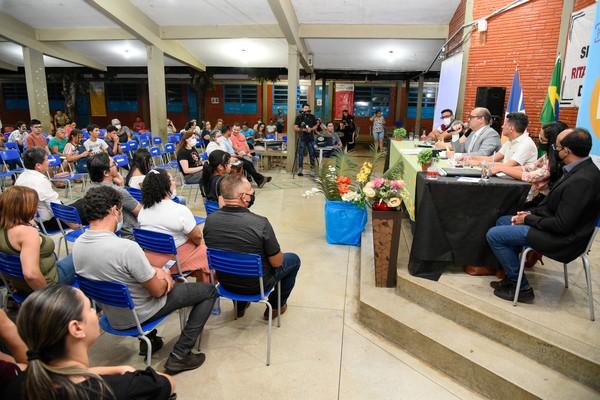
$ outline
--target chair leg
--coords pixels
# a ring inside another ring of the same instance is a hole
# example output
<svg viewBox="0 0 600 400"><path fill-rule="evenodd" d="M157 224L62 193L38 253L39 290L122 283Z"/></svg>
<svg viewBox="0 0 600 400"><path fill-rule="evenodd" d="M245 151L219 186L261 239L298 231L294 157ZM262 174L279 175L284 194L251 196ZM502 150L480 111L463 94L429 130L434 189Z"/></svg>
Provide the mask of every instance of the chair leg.
<svg viewBox="0 0 600 400"><path fill-rule="evenodd" d="M147 336L143 335L139 335L137 339L142 340L146 342L147 346L146 365L148 367L152 366L151 365L152 345L151 341L150 340Z"/></svg>
<svg viewBox="0 0 600 400"><path fill-rule="evenodd" d="M270 366L270 358L271 342L271 338L272 318L272 307L271 305L267 300L266 303L268 310L268 333L267 354L267 361L265 365Z"/></svg>
<svg viewBox="0 0 600 400"><path fill-rule="evenodd" d="M564 275L565 288L567 288L569 287L568 280L568 267L567 263L563 263Z"/></svg>
<svg viewBox="0 0 600 400"><path fill-rule="evenodd" d="M516 286L515 294L513 302L513 306L517 307L518 298L523 275L526 258L527 253L533 249L529 247L525 249L521 252L520 267L518 278L518 280Z"/></svg>
<svg viewBox="0 0 600 400"><path fill-rule="evenodd" d="M593 298L592 285L591 272L588 257L585 253L582 257L584 269L586 277L588 293L588 300L590 312L590 320L595 321L594 309Z"/></svg>
<svg viewBox="0 0 600 400"><path fill-rule="evenodd" d="M280 321L281 315L281 283L279 280L278 285L278 317L277 326L280 327L281 325Z"/></svg>

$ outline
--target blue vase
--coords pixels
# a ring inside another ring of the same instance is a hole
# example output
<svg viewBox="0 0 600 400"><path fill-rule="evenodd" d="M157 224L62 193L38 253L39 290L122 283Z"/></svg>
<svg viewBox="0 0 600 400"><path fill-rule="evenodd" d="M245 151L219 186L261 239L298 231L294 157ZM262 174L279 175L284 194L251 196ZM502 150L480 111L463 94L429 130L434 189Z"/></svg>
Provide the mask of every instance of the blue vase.
<svg viewBox="0 0 600 400"><path fill-rule="evenodd" d="M329 244L337 244L357 246L361 246L361 236L367 221L367 212L366 207L359 207L358 205L347 202L326 200L325 209L326 239Z"/></svg>

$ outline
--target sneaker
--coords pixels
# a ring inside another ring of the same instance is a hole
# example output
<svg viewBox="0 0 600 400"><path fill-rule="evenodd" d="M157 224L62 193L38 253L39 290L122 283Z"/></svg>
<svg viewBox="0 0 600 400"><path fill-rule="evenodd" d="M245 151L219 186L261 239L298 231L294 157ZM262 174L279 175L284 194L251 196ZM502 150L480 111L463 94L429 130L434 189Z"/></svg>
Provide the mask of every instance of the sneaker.
<svg viewBox="0 0 600 400"><path fill-rule="evenodd" d="M494 289L498 289L501 288L514 286L514 284L506 277L500 281L494 281L490 282L490 286Z"/></svg>
<svg viewBox="0 0 600 400"><path fill-rule="evenodd" d="M304 176L303 172L301 171L300 170L297 174L297 176L301 177Z"/></svg>
<svg viewBox="0 0 600 400"><path fill-rule="evenodd" d="M272 319L274 319L279 316L279 315L278 311L276 307L273 307L272 314ZM268 316L269 308L267 307L265 311L263 316L264 320L268 320ZM286 312L287 308L287 304L285 304L281 306L281 314L283 314Z"/></svg>
<svg viewBox="0 0 600 400"><path fill-rule="evenodd" d="M259 188L263 188L264 187L266 183L270 182L272 179L272 177L263 177L263 179L258 186Z"/></svg>
<svg viewBox="0 0 600 400"><path fill-rule="evenodd" d="M509 287L502 287L494 290L494 295L508 301L513 301L515 296L516 288L513 286ZM521 289L519 293L518 302L529 302L533 301L535 296L534 293L533 288L530 287L526 289Z"/></svg>
<svg viewBox="0 0 600 400"><path fill-rule="evenodd" d="M189 352L184 358L180 359L171 354L164 366L165 370L166 370L170 373L176 373L184 371L189 370L195 369L201 366L205 362L206 357L204 353L195 353Z"/></svg>
<svg viewBox="0 0 600 400"><path fill-rule="evenodd" d="M160 350L163 346L163 341L161 337L157 336L157 330L155 329L146 335L151 342L152 346L152 354L153 354ZM139 355L143 356L147 356L148 347L147 343L143 340L140 339Z"/></svg>

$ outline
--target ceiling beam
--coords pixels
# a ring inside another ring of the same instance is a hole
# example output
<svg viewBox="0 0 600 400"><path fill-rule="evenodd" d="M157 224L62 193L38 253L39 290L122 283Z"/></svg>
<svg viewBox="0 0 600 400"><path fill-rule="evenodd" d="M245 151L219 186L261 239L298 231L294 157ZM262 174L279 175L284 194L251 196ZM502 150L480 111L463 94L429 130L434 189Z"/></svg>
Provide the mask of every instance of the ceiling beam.
<svg viewBox="0 0 600 400"><path fill-rule="evenodd" d="M36 34L37 40L44 42L61 41L95 41L118 40L136 40L135 36L121 28L71 28L67 29L61 28L59 29L36 29Z"/></svg>
<svg viewBox="0 0 600 400"><path fill-rule="evenodd" d="M197 26L160 26L160 37L163 39L175 40L182 39L226 39L249 38L285 38L279 25L272 24L266 25L219 25Z"/></svg>
<svg viewBox="0 0 600 400"><path fill-rule="evenodd" d="M16 71L18 70L18 66L0 60L0 69L2 69L12 71Z"/></svg>
<svg viewBox="0 0 600 400"><path fill-rule="evenodd" d="M185 64L198 70L204 71L206 67L204 63L191 53L182 45L176 41L167 41L160 38L160 30L158 25L150 18L128 0L84 0L90 5L115 22L145 44L153 46L159 49L166 55Z"/></svg>
<svg viewBox="0 0 600 400"><path fill-rule="evenodd" d="M300 59L300 62L306 72L311 73L313 72L313 68L308 61L308 53L304 41L299 34L299 22L292 4L290 0L267 0L270 7L274 15L278 22L278 24L289 45L296 45Z"/></svg>
<svg viewBox="0 0 600 400"><path fill-rule="evenodd" d="M429 39L447 39L449 28L447 24L431 25L411 25L407 24L389 25L362 25L358 24L354 25L337 25L332 29L332 24L301 24L299 27L299 36L304 39L309 39L318 38L323 39L327 38L346 39Z"/></svg>
<svg viewBox="0 0 600 400"><path fill-rule="evenodd" d="M0 13L0 35L10 41L24 47L28 47L44 54L58 59L77 64L98 70L104 71L108 70L106 66L89 57L75 51L61 44L51 44L39 42L36 38L35 30L31 27L18 20L4 13Z"/></svg>

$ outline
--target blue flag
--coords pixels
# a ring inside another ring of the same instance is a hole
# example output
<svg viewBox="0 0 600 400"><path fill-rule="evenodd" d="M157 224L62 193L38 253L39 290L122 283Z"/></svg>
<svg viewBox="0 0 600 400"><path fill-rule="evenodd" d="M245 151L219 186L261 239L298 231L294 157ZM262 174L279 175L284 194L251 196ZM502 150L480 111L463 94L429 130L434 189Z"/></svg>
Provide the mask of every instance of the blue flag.
<svg viewBox="0 0 600 400"><path fill-rule="evenodd" d="M506 113L515 112L521 112L525 113L525 108L522 89L521 86L518 71L518 69L515 71L511 89L507 106Z"/></svg>

